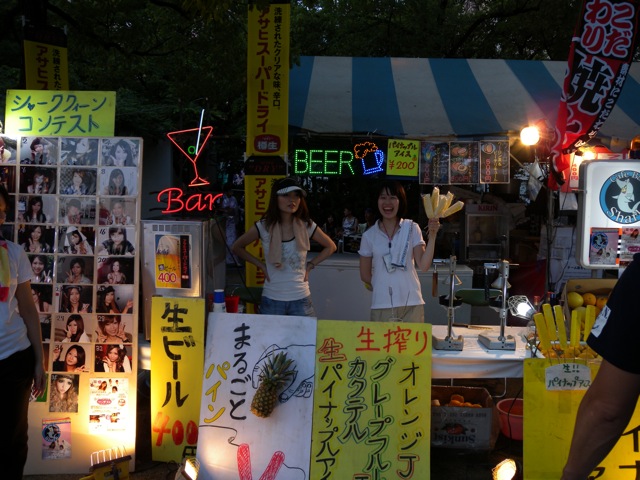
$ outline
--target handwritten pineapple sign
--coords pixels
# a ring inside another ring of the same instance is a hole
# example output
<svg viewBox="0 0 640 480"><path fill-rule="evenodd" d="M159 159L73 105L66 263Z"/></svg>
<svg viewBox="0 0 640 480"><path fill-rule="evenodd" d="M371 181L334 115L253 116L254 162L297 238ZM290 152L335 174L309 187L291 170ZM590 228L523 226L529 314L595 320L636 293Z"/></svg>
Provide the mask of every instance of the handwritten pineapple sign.
<svg viewBox="0 0 640 480"><path fill-rule="evenodd" d="M200 462L199 479L233 480L264 479L308 479L314 384L316 319L308 317L218 313L210 313L208 323L203 384L201 399L197 456ZM286 357L284 363L278 360L279 354Z"/></svg>
<svg viewBox="0 0 640 480"><path fill-rule="evenodd" d="M526 359L524 365L524 467L526 478L541 480L557 480L560 476L568 455L578 408L590 382L595 376L599 368L599 362L591 362L578 368L573 363L556 359ZM602 480L635 480L640 474L640 449L638 445L638 431L640 424L640 410L637 406L630 422L614 448L602 463L593 472L591 478ZM581 373L584 368L591 370L591 377L587 378ZM565 372L564 376L558 374L558 367ZM594 440L599 432L593 432ZM553 375L548 374L549 369L553 370Z"/></svg>

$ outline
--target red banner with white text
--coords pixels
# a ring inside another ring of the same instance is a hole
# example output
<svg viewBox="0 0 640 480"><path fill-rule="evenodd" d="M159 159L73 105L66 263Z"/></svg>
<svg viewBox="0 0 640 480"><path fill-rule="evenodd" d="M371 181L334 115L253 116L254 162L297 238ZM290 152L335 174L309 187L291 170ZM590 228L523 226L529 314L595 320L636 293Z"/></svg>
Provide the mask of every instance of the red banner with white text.
<svg viewBox="0 0 640 480"><path fill-rule="evenodd" d="M610 114L621 92L636 47L640 0L585 0L583 4L571 45L566 73L556 126L557 139L551 154L551 173L549 177L549 185L552 189L564 183L563 173L570 165L570 153L583 146L595 136Z"/></svg>

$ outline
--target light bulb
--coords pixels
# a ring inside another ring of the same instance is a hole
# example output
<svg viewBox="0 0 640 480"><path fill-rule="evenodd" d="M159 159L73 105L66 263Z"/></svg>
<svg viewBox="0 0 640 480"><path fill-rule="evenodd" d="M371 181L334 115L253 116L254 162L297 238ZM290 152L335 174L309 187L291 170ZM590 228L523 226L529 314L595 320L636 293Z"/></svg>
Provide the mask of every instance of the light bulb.
<svg viewBox="0 0 640 480"><path fill-rule="evenodd" d="M522 129L520 136L521 140L524 145L534 145L538 143L540 136L538 128L534 126L529 126Z"/></svg>
<svg viewBox="0 0 640 480"><path fill-rule="evenodd" d="M492 471L493 475L493 480L510 480L514 479L517 473L517 466L514 460L510 459L505 459L497 465Z"/></svg>

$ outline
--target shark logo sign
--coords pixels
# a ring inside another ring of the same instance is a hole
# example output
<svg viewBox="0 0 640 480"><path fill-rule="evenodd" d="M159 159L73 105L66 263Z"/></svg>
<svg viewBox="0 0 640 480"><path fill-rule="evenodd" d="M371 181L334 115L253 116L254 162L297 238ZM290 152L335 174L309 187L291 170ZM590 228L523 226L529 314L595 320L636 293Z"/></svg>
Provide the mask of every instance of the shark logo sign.
<svg viewBox="0 0 640 480"><path fill-rule="evenodd" d="M640 200L637 194L640 194L640 172L629 170L622 170L608 177L601 187L599 200L602 211L610 220L623 225L632 224L640 221Z"/></svg>

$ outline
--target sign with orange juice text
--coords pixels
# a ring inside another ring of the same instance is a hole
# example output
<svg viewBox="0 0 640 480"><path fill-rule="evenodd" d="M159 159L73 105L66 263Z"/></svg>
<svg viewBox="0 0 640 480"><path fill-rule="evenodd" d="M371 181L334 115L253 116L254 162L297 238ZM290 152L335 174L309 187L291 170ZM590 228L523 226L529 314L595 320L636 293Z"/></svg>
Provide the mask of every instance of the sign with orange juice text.
<svg viewBox="0 0 640 480"><path fill-rule="evenodd" d="M75 137L92 136L113 136L115 123L116 93L107 91L74 91L52 90L7 90L5 116L5 133L26 136L70 136Z"/></svg>
<svg viewBox="0 0 640 480"><path fill-rule="evenodd" d="M399 176L416 177L418 172L420 148L420 141L416 140L390 139L387 146L387 166L386 171L387 175Z"/></svg>
<svg viewBox="0 0 640 480"><path fill-rule="evenodd" d="M205 300L199 298L153 297L151 308L152 327L151 332L151 363L153 374L151 378L151 417L152 457L154 461L170 461L181 462L185 447L194 447L198 440L198 416L202 386L204 347Z"/></svg>
<svg viewBox="0 0 640 480"><path fill-rule="evenodd" d="M311 460L311 478L360 479L390 478L405 479L430 479L431 381L431 324L385 322L381 323L344 321L319 321L316 344L316 367Z"/></svg>
<svg viewBox="0 0 640 480"><path fill-rule="evenodd" d="M211 312L208 318L206 351L202 392L200 399L200 417L197 455L200 465L198 479L232 480L267 479L309 479L309 467L314 387L315 382L316 318L309 317L238 314Z"/></svg>
<svg viewBox="0 0 640 480"><path fill-rule="evenodd" d="M524 437L523 448L526 478L541 480L556 480L561 477L563 467L568 457L578 408L589 385L599 369L599 362L585 362L556 359L526 359L524 365ZM603 462L598 465L589 478L604 480L636 480L640 474L640 448L638 440L638 432L640 428L640 408L636 407L631 420L613 449ZM599 432L592 432L592 436L595 442ZM584 370L590 371L590 376L585 377Z"/></svg>

